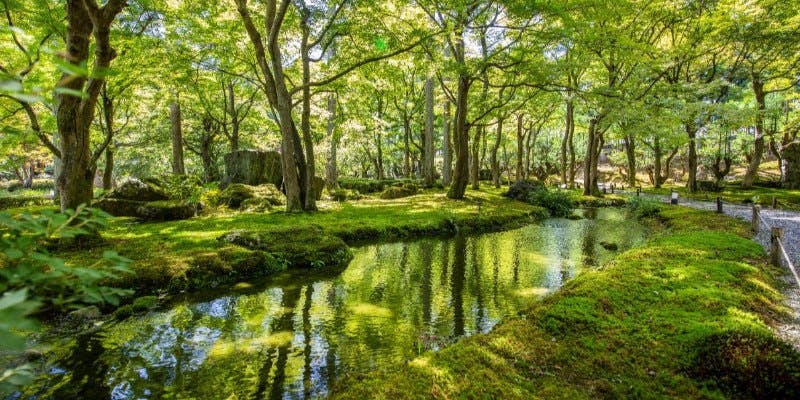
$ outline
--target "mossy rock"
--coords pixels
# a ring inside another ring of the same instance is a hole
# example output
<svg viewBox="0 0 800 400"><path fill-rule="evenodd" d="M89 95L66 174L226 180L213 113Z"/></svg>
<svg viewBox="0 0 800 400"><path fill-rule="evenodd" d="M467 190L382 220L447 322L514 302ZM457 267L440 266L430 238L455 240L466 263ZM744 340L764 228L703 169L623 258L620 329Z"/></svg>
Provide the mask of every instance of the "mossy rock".
<svg viewBox="0 0 800 400"><path fill-rule="evenodd" d="M241 150L224 155L226 169L226 176L224 180L224 184L233 183L238 183L250 185L257 185L269 183L277 186L281 184L283 179L282 170L282 161L280 153L273 151Z"/></svg>
<svg viewBox="0 0 800 400"><path fill-rule="evenodd" d="M232 209L239 209L245 201L255 198L255 193L252 186L236 183L228 186L219 194L218 200L220 205L224 205Z"/></svg>
<svg viewBox="0 0 800 400"><path fill-rule="evenodd" d="M134 312L140 312L149 311L156 308L159 304L158 297L154 296L143 296L135 299L132 304L132 308Z"/></svg>
<svg viewBox="0 0 800 400"><path fill-rule="evenodd" d="M197 176L191 175L183 175L167 174L149 177L142 180L145 183L159 188L164 191L170 199L177 200L188 200L198 196L204 183Z"/></svg>
<svg viewBox="0 0 800 400"><path fill-rule="evenodd" d="M342 265L348 263L353 256L346 243L338 237L325 233L320 227L312 226L305 227L283 227L261 231L236 231L223 235L219 240L253 250L263 251L286 261L289 266L297 268L304 268Z"/></svg>
<svg viewBox="0 0 800 400"><path fill-rule="evenodd" d="M231 184L220 193L218 197L219 205L224 205L232 209L245 209L251 211L263 211L271 209L274 206L285 205L285 197L275 185L269 184L264 184L257 186L251 186L243 184Z"/></svg>
<svg viewBox="0 0 800 400"><path fill-rule="evenodd" d="M362 198L361 194L357 190L343 189L336 189L329 192L332 199L339 202L343 202L351 200L358 200Z"/></svg>
<svg viewBox="0 0 800 400"><path fill-rule="evenodd" d="M163 188L152 183L145 182L134 178L130 178L125 180L114 190L107 195L106 198L143 202L168 200L169 196Z"/></svg>
<svg viewBox="0 0 800 400"><path fill-rule="evenodd" d="M415 195L417 192L416 186L395 186L387 188L380 194L380 198L388 200L391 199L395 199L407 197Z"/></svg>

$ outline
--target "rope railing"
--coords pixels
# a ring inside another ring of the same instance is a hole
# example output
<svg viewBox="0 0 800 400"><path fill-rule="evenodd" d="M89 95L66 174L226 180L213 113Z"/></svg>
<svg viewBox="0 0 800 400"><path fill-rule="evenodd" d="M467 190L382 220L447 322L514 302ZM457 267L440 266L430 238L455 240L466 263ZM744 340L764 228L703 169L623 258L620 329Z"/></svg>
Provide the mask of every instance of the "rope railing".
<svg viewBox="0 0 800 400"><path fill-rule="evenodd" d="M758 238L761 232L769 232L769 243L771 263L776 266L785 266L789 269L793 276L797 285L800 286L800 278L794 265L783 244L784 228L770 225L761 215L761 207L755 204L752 209L752 229ZM767 228L762 231L761 226Z"/></svg>

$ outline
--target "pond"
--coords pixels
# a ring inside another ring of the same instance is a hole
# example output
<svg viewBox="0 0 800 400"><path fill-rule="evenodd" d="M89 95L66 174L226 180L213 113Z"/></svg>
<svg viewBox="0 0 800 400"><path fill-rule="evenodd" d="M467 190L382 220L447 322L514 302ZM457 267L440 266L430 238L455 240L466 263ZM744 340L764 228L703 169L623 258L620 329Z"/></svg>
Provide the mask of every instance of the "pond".
<svg viewBox="0 0 800 400"><path fill-rule="evenodd" d="M168 309L110 324L97 332L56 340L47 357L49 367L27 394L37 398L144 399L152 398L259 399L302 399L324 396L334 381L343 374L364 372L414 358L423 351L439 349L462 337L491 330L502 318L515 314L582 271L605 263L617 253L602 246L601 242L616 243L621 251L643 241L645 229L618 209L588 209L583 220L553 219L507 232L355 247L354 258L344 271L285 273L255 285L242 285L225 293L205 293L175 302Z"/></svg>

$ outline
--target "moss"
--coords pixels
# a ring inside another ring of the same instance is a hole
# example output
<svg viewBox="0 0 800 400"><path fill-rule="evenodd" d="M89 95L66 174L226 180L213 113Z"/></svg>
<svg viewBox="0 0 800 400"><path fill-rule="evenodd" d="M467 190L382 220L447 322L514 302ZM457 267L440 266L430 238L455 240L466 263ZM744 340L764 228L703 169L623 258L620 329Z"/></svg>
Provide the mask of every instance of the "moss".
<svg viewBox="0 0 800 400"><path fill-rule="evenodd" d="M156 308L159 304L158 297L154 296L142 296L137 298L133 300L132 307L134 312L139 312L148 311Z"/></svg>
<svg viewBox="0 0 800 400"><path fill-rule="evenodd" d="M235 231L221 236L219 240L238 245L253 250L266 252L277 258L285 260L287 264L297 268L336 266L348 263L352 257L350 250L346 243L341 238L325 233L319 226L303 226L301 227L288 227L258 231Z"/></svg>
<svg viewBox="0 0 800 400"><path fill-rule="evenodd" d="M748 353L762 354L764 349L780 349L781 357L774 352L760 356L760 374L773 383L786 376L794 380L795 351L770 336L769 325L777 318L785 318L787 314L773 279L774 270L766 264L764 252L759 245L749 240L746 223L714 214L676 207L662 212L664 231L639 248L629 250L601 269L579 275L560 290L514 318L502 322L491 333L467 338L437 353L426 353L417 359L380 370L348 377L337 383L331 393L331 398L497 398L516 399L539 398L701 398L748 397L754 393L733 384L721 388L706 381L717 376L690 373L701 357L718 357L721 365L732 365L736 352L708 344L725 332L754 332L772 338ZM789 398L797 397L796 392L774 392ZM703 349L723 349L722 353L706 354ZM736 378L739 383L749 385L745 378ZM731 371L728 367L713 370Z"/></svg>
<svg viewBox="0 0 800 400"><path fill-rule="evenodd" d="M417 192L416 186L407 185L409 186L394 186L386 188L380 195L380 198L386 200L398 199L415 195Z"/></svg>

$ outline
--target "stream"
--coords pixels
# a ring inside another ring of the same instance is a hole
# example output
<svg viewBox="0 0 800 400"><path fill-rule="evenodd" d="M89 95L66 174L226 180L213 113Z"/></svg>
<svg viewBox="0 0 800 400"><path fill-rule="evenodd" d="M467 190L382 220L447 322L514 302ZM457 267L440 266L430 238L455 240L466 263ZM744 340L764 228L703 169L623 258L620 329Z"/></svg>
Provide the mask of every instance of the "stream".
<svg viewBox="0 0 800 400"><path fill-rule="evenodd" d="M625 209L584 209L584 220L549 219L540 223L505 232L370 245L354 248L354 260L342 271L297 271L280 274L258 283L241 284L226 291L201 293L173 302L168 308L106 325L94 333L56 338L48 342L44 367L36 382L16 398L156 399L160 398L237 399L303 399L325 396L336 379L348 374L365 372L414 358L424 351L440 349L463 337L489 331L505 317L519 312L581 272L605 263L620 252L643 241L646 229L625 214ZM618 244L619 251L606 250L601 242Z"/></svg>

